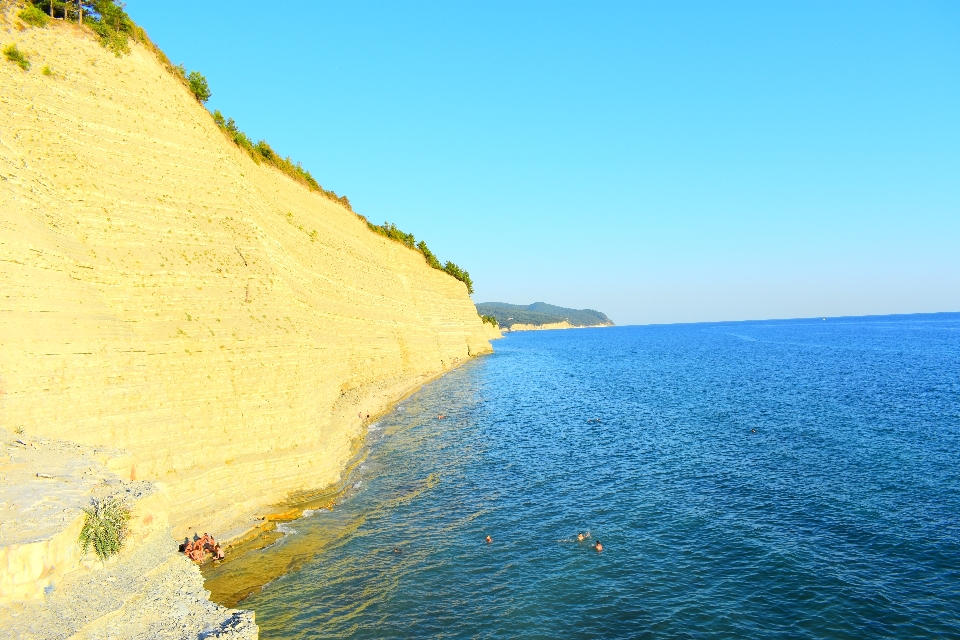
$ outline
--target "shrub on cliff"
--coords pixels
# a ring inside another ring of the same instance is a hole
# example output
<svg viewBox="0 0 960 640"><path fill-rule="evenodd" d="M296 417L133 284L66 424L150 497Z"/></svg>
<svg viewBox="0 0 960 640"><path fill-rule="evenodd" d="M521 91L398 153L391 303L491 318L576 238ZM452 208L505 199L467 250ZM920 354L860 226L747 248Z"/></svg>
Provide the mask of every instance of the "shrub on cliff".
<svg viewBox="0 0 960 640"><path fill-rule="evenodd" d="M419 251L424 257L428 265L434 268L445 272L467 285L468 293L473 293L472 281L468 272L460 268L455 264L449 261L443 266L423 240L417 243L415 235L401 231L395 224L386 222L382 225L376 225L363 218L370 229L379 234L403 244L411 249Z"/></svg>
<svg viewBox="0 0 960 640"><path fill-rule="evenodd" d="M233 118L225 118L219 110L215 110L213 114L214 121L233 141L236 144L252 155L254 153L253 144L247 136L243 132L239 130Z"/></svg>
<svg viewBox="0 0 960 640"><path fill-rule="evenodd" d="M466 286L469 294L473 294L472 280L467 271L462 269L455 264L449 261L447 261L443 268L444 271L455 278L463 282Z"/></svg>
<svg viewBox="0 0 960 640"><path fill-rule="evenodd" d="M347 196L338 196L334 191L324 189L317 181L308 170L304 169L301 163L293 161L289 156L284 158L277 153L264 139L254 144L248 136L238 128L233 118L226 118L219 110L215 110L212 115L214 121L227 136L236 144L247 152L251 158L257 163L265 162L277 168L286 174L314 191L352 211L351 205ZM184 69L181 64L178 70Z"/></svg>
<svg viewBox="0 0 960 640"><path fill-rule="evenodd" d="M111 497L104 499L93 499L91 506L84 508L85 521L78 540L84 554L92 546L95 553L102 562L119 552L123 545L127 535L130 516L130 510L120 497Z"/></svg>
<svg viewBox="0 0 960 640"><path fill-rule="evenodd" d="M191 71L187 77L189 87L191 91L200 103L206 103L212 95L205 77L197 71Z"/></svg>
<svg viewBox="0 0 960 640"><path fill-rule="evenodd" d="M186 68L183 64L173 65L171 63L170 68L191 92L198 101L202 104L207 102L212 94L205 76L196 70L188 72Z"/></svg>
<svg viewBox="0 0 960 640"><path fill-rule="evenodd" d="M7 60L16 64L22 69L26 71L30 68L31 64L26 54L17 48L16 44L11 44L3 49L3 54Z"/></svg>
<svg viewBox="0 0 960 640"><path fill-rule="evenodd" d="M129 40L142 41L146 39L144 33L137 26L116 0L95 0L83 2L87 15L86 22L90 27L100 38L101 44L115 53L118 57L123 53L129 53Z"/></svg>
<svg viewBox="0 0 960 640"><path fill-rule="evenodd" d="M132 38L136 41L146 41L146 35L132 20L117 0L70 0L66 2L62 0L33 0L24 12L32 9L41 15L71 20L76 19L80 24L85 24L99 36L101 44L112 51L118 56L129 51L129 39Z"/></svg>
<svg viewBox="0 0 960 640"><path fill-rule="evenodd" d="M491 315L480 315L481 319L483 323L488 323L495 327L499 327L499 323L495 317Z"/></svg>
<svg viewBox="0 0 960 640"><path fill-rule="evenodd" d="M32 0L28 5L33 7L44 16L49 18L65 16L66 6L63 0Z"/></svg>
<svg viewBox="0 0 960 640"><path fill-rule="evenodd" d="M28 5L19 12L18 17L25 23L35 27L45 27L48 23L50 19L46 14L37 7L33 5Z"/></svg>
<svg viewBox="0 0 960 640"><path fill-rule="evenodd" d="M367 221L368 228L375 232L388 238L392 239L401 243L412 249L416 249L416 240L414 235L404 232L391 223L385 221L383 225L376 225Z"/></svg>
<svg viewBox="0 0 960 640"><path fill-rule="evenodd" d="M433 253L429 249L424 241L420 241L416 248L423 254L428 264L435 269L442 270L442 267L439 261Z"/></svg>

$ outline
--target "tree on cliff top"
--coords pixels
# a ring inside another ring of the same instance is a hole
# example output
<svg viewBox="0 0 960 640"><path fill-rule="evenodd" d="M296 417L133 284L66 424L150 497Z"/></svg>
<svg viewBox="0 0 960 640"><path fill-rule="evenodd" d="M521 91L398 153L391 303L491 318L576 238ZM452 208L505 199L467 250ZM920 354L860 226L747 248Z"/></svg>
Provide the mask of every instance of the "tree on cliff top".
<svg viewBox="0 0 960 640"><path fill-rule="evenodd" d="M164 53L151 42L142 28L136 25L124 10L125 4L117 0L28 0L30 7L49 13L50 17L68 19L76 17L79 22L86 25L100 37L101 44L119 56L130 51L129 38L145 45L155 53L162 64L182 81L200 103L206 103L212 95L207 79L197 71L187 71L184 65L173 65ZM309 188L353 211L349 198L323 188L301 164L279 154L264 140L255 143L239 129L233 119L224 117L218 110L211 114L216 124L233 142L246 151L256 163L266 162ZM358 214L371 230L399 242L422 254L428 265L442 271L463 282L469 293L473 293L472 280L468 272L449 260L443 265L423 241L417 242L413 234L405 233L392 224L374 225L363 216Z"/></svg>
<svg viewBox="0 0 960 640"><path fill-rule="evenodd" d="M187 77L190 89L200 103L206 103L212 95L205 77L197 71L191 71Z"/></svg>
<svg viewBox="0 0 960 640"><path fill-rule="evenodd" d="M30 4L54 18L71 19L76 18L79 23L88 25L100 38L101 44L119 56L129 52L129 38L139 41L145 40L145 35L124 10L124 4L115 0L31 0Z"/></svg>

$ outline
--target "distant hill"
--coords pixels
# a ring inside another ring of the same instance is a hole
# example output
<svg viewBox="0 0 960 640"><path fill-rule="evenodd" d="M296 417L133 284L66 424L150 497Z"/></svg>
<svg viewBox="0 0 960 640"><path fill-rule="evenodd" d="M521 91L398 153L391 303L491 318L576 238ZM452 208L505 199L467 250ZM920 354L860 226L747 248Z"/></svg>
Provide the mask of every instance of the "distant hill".
<svg viewBox="0 0 960 640"><path fill-rule="evenodd" d="M495 317L501 329L511 330L515 325L523 325L522 329L548 328L543 325L564 325L570 327L609 326L614 324L604 313L590 309L571 309L539 302L528 305L518 305L498 302L476 303L478 313L482 316L491 316ZM555 328L564 328L559 326Z"/></svg>

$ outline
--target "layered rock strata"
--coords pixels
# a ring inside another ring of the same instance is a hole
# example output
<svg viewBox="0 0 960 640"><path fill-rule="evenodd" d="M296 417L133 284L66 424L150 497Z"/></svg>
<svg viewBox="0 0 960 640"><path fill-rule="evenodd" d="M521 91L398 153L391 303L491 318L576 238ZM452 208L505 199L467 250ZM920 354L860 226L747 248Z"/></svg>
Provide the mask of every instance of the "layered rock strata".
<svg viewBox="0 0 960 640"><path fill-rule="evenodd" d="M463 283L426 265L421 254L369 231L358 216L269 167L258 165L223 135L207 112L149 51L133 43L131 54L116 58L76 25L57 23L45 29L17 30L8 16L0 28L0 45L15 44L30 57L30 71L0 60L0 428L128 450L133 458L127 478L161 481L169 487L171 525L178 538L195 531L223 534L247 528L258 507L336 482L366 420L418 385L492 348Z"/></svg>

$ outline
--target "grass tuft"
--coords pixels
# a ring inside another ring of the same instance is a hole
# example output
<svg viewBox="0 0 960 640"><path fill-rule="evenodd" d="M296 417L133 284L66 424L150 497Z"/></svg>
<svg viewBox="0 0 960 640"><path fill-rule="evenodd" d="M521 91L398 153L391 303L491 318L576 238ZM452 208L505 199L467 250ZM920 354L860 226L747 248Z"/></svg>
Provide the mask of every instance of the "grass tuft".
<svg viewBox="0 0 960 640"><path fill-rule="evenodd" d="M3 49L3 53L7 60L16 64L22 69L26 71L30 68L31 64L26 54L17 48L16 44L11 44Z"/></svg>
<svg viewBox="0 0 960 640"><path fill-rule="evenodd" d="M91 506L82 509L86 515L85 521L78 540L85 554L91 546L101 562L120 552L128 532L128 522L130 518L130 510L122 499L118 497L111 497L101 500L93 499Z"/></svg>

